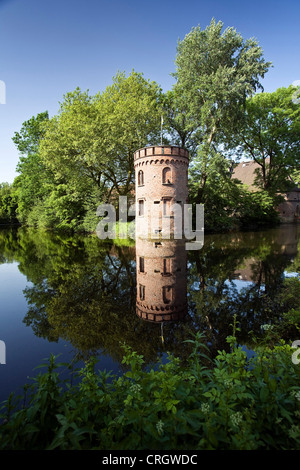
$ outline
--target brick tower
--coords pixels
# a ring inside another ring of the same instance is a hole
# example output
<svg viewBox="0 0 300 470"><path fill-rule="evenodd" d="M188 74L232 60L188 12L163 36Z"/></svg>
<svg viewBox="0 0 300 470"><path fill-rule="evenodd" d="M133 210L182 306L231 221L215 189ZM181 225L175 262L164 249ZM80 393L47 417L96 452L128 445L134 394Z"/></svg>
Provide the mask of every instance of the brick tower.
<svg viewBox="0 0 300 470"><path fill-rule="evenodd" d="M152 237L158 234L163 234L165 228L170 222L172 231L172 205L176 204L182 206L188 202L188 175L189 155L187 150L176 146L157 145L147 147L137 150L134 154L134 160L136 184L135 190L136 198L136 236L145 238Z"/></svg>

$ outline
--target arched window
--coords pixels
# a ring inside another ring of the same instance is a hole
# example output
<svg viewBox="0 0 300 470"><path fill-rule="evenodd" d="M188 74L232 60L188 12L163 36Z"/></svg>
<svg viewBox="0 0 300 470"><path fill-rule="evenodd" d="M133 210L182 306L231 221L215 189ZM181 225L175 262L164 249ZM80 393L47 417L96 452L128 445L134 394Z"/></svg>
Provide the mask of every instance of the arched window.
<svg viewBox="0 0 300 470"><path fill-rule="evenodd" d="M139 170L138 175L138 186L140 186L144 185L144 172L141 170Z"/></svg>
<svg viewBox="0 0 300 470"><path fill-rule="evenodd" d="M169 167L165 167L163 170L162 176L162 180L163 184L170 184L172 182L171 177L171 168Z"/></svg>

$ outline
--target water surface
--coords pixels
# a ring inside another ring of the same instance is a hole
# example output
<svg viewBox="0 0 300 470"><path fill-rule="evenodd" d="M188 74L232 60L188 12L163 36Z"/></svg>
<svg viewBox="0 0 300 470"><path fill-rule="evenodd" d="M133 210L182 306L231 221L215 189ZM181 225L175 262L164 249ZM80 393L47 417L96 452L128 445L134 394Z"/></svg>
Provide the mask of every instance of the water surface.
<svg viewBox="0 0 300 470"><path fill-rule="evenodd" d="M237 315L241 328L238 340L250 349L253 336L261 334L261 325L274 322L280 314L280 309L274 307L274 301L284 279L299 274L299 225L287 225L265 231L211 235L205 235L203 250L186 252L181 241L137 241L136 245L120 246L93 236L68 236L22 228L0 229L0 338L6 345L6 364L0 364L0 401L6 399L11 391L20 391L27 378L36 374L35 367L51 354L60 355L59 361L71 362L78 358L83 360L96 354L100 359L98 367L116 372L122 370L123 342L144 356L147 365L170 352L186 358L190 346L183 342L198 331L202 331L212 352L227 347L226 336L232 333L233 315Z"/></svg>

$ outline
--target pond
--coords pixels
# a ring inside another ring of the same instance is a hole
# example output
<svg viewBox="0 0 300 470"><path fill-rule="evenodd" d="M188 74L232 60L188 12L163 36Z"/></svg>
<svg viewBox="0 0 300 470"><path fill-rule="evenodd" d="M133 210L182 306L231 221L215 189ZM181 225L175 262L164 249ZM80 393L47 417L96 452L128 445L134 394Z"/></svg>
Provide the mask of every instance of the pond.
<svg viewBox="0 0 300 470"><path fill-rule="evenodd" d="M226 337L232 333L233 315L237 315L240 327L238 339L247 351L251 351L253 336L262 334L261 326L275 321L281 313L282 301L276 300L284 278L299 276L299 244L300 226L291 224L263 231L205 235L204 246L201 250L186 251L184 243L178 240L148 241L138 239L136 243L120 244L101 240L95 236L57 234L25 228L1 228L0 233L0 339L5 348L5 363L0 364L0 402L6 399L11 391L20 392L27 381L39 371L34 369L52 354L59 355L59 362L83 361L94 354L99 358L98 368L120 372L122 368L123 344L127 344L144 357L146 365L151 365L160 357L164 360L169 352L186 358L190 345L184 342L199 331L203 332L212 355L219 349L227 348Z"/></svg>

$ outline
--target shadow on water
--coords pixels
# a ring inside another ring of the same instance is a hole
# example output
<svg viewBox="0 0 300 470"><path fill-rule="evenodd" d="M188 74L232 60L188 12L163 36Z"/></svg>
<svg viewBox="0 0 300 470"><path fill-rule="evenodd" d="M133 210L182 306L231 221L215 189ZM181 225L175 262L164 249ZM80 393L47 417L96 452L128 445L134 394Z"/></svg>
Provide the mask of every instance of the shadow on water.
<svg viewBox="0 0 300 470"><path fill-rule="evenodd" d="M273 322L282 314L282 308L289 308L278 297L285 278L299 272L299 225L289 225L265 231L205 236L203 249L187 252L181 240L151 241L137 240L135 245L123 246L100 240L95 236L68 236L22 228L2 229L0 233L0 264L17 263L18 269L26 278L26 286L23 292L27 307L22 322L33 334L48 344L49 356L53 345L60 341L67 342L75 355L83 360L93 355L108 357L121 368L124 342L144 357L146 365L155 362L158 356L164 356L167 351L185 358L190 352L188 344L183 342L200 330L206 336L212 355L219 349L227 348L226 337L232 333L233 314L237 316L240 325L239 342L251 349L252 337L260 334L262 324Z"/></svg>

